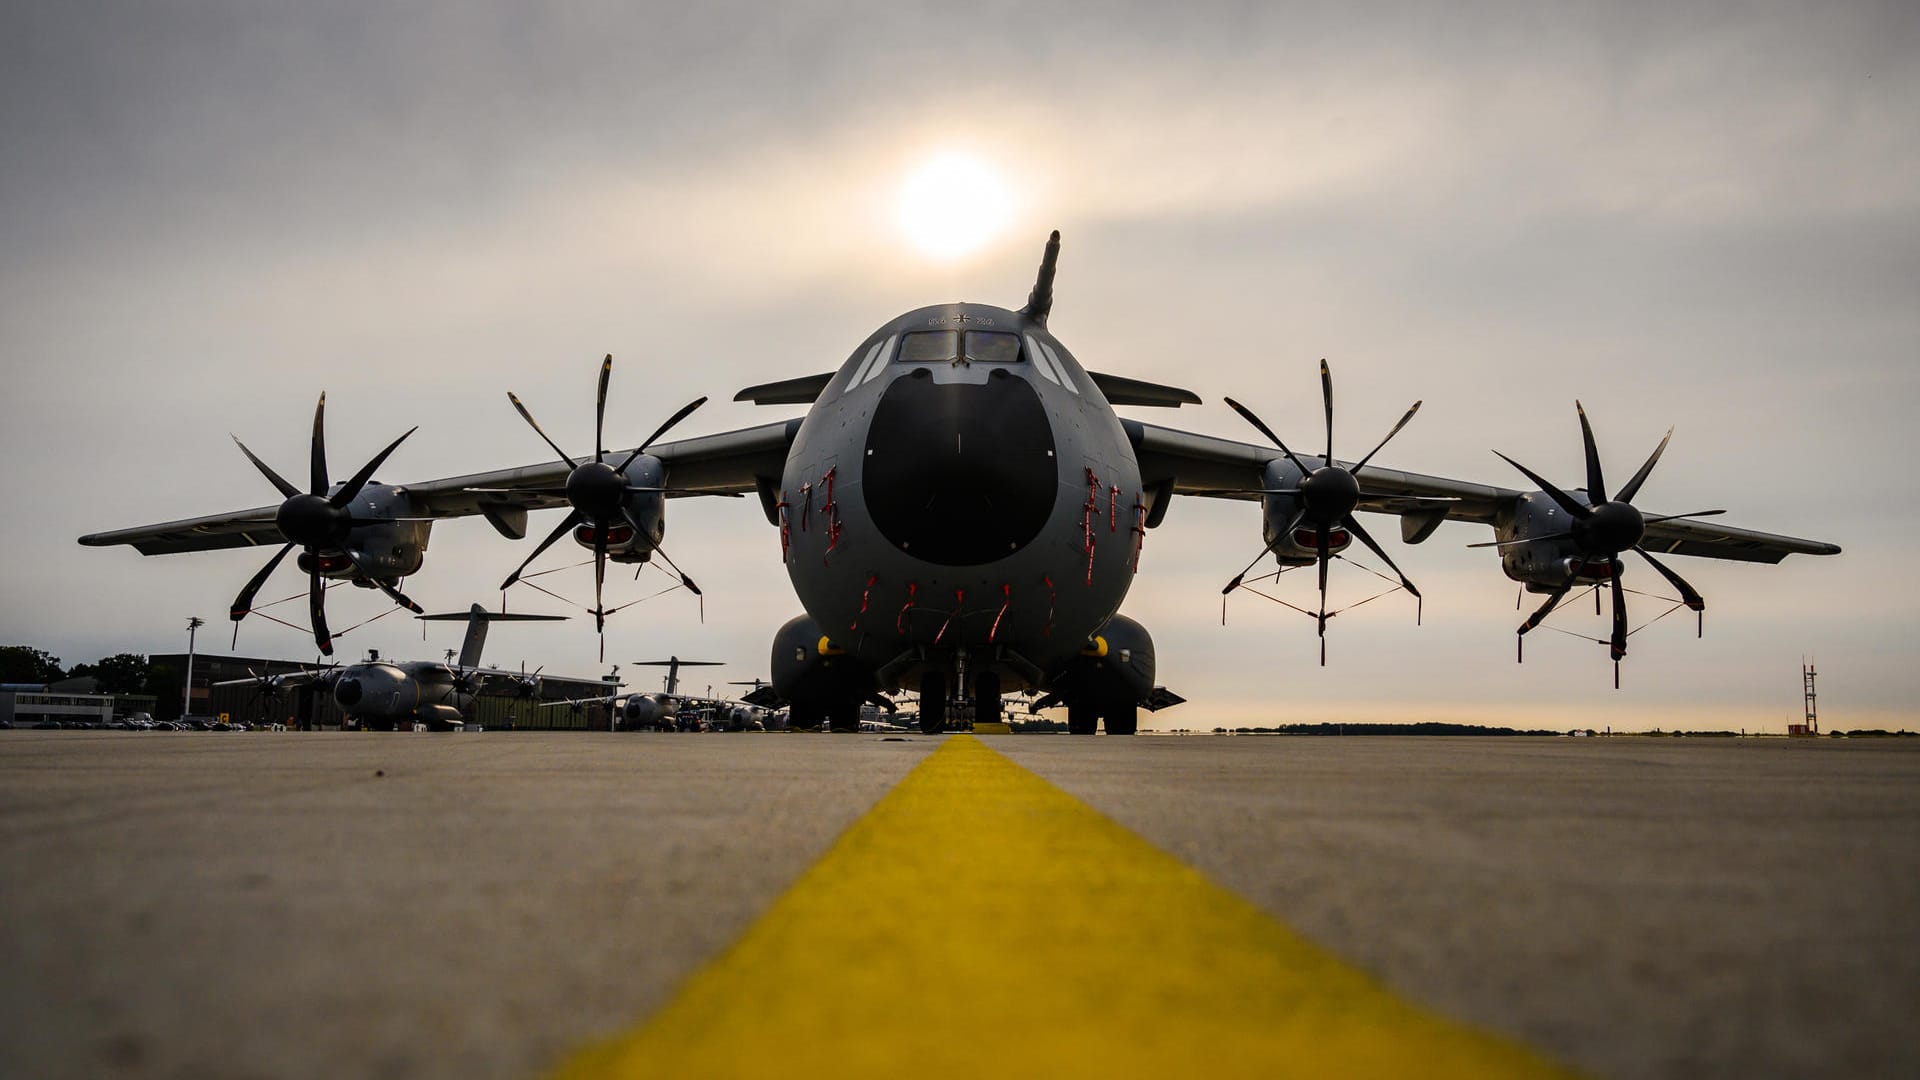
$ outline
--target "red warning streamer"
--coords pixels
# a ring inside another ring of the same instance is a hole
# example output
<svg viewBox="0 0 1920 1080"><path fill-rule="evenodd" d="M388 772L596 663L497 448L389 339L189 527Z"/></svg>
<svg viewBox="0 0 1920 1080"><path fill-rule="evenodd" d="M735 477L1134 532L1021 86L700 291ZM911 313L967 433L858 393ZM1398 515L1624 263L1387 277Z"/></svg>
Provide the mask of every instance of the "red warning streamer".
<svg viewBox="0 0 1920 1080"><path fill-rule="evenodd" d="M827 524L828 543L822 562L827 562L828 558L837 546L842 528L834 493L837 465L827 471L822 480L826 490L825 502L822 508Z"/></svg>
<svg viewBox="0 0 1920 1080"><path fill-rule="evenodd" d="M850 631L857 631L861 617L865 615L869 609L872 586L877 582L877 574L870 574L863 589L861 605L850 627Z"/></svg>
<svg viewBox="0 0 1920 1080"><path fill-rule="evenodd" d="M937 633L933 643L937 645L941 642L954 617L958 615L964 602L965 589L956 588L956 607L948 616Z"/></svg>
<svg viewBox="0 0 1920 1080"><path fill-rule="evenodd" d="M1085 580L1087 587L1091 585L1094 566L1095 536L1092 524L1094 516L1097 512L1097 497L1100 485L1096 474L1090 466L1085 471L1089 487L1087 500L1083 508L1083 552L1087 559Z"/></svg>
<svg viewBox="0 0 1920 1080"><path fill-rule="evenodd" d="M776 508L778 515L783 564L788 562L790 557L791 533L791 528L789 516L789 504L782 489Z"/></svg>
<svg viewBox="0 0 1920 1080"><path fill-rule="evenodd" d="M909 582L907 598L896 617L896 629L898 634L905 635L904 621L914 604L917 591L917 582Z"/></svg>
<svg viewBox="0 0 1920 1080"><path fill-rule="evenodd" d="M988 639L989 644L994 642L999 627L1010 606L1010 583L1003 583L1003 603L996 615L990 628Z"/></svg>

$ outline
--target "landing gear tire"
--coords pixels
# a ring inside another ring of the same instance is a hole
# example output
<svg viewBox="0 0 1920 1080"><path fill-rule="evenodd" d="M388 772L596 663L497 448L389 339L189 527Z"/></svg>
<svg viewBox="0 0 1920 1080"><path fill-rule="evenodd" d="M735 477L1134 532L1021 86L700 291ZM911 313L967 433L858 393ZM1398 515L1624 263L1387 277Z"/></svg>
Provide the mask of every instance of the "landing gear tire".
<svg viewBox="0 0 1920 1080"><path fill-rule="evenodd" d="M1134 736L1137 730L1138 708L1136 704L1129 703L1125 705L1112 707L1105 716L1105 729L1107 734L1113 736Z"/></svg>
<svg viewBox="0 0 1920 1080"><path fill-rule="evenodd" d="M833 733L858 733L860 729L860 701L855 700L846 702L835 702L828 710L830 729Z"/></svg>
<svg viewBox="0 0 1920 1080"><path fill-rule="evenodd" d="M815 732L819 731L825 718L824 710L818 706L810 704L804 705L795 701L790 710L789 730L798 731Z"/></svg>
<svg viewBox="0 0 1920 1080"><path fill-rule="evenodd" d="M1073 735L1085 735L1090 736L1096 734L1098 722L1098 714L1091 706L1068 704L1068 734Z"/></svg>
<svg viewBox="0 0 1920 1080"><path fill-rule="evenodd" d="M929 672L921 677L919 724L922 733L928 735L940 734L946 727L947 681L944 673Z"/></svg>

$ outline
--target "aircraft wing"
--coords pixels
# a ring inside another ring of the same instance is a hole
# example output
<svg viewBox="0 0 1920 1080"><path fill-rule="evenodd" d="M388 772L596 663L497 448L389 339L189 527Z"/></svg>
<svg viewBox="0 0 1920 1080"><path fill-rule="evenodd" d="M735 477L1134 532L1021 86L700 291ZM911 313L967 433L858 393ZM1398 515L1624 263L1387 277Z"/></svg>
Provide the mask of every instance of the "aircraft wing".
<svg viewBox="0 0 1920 1080"><path fill-rule="evenodd" d="M649 452L665 461L669 469L670 495L735 495L756 490L756 476L778 477L800 420L795 419L653 445ZM570 469L558 460L538 464L400 485L413 499L418 513L436 518L486 514L499 526L499 514L566 505L560 492ZM131 545L144 556L240 547L277 545L286 542L274 525L275 505L85 535L78 542L87 546ZM609 451L616 465L630 450Z"/></svg>
<svg viewBox="0 0 1920 1080"><path fill-rule="evenodd" d="M1134 446L1146 490L1220 498L1259 500L1265 464L1282 456L1277 449L1173 429L1128 419L1122 421ZM1368 464L1360 476L1363 489L1380 496L1361 500L1360 510L1401 516L1403 539L1413 544L1424 540L1441 521L1466 521L1492 526L1525 491L1416 473ZM1649 523L1643 545L1650 551L1741 561L1777 563L1790 554L1837 555L1838 545L1717 524L1712 520L1689 519ZM1301 454L1299 459L1310 468L1322 465L1322 458Z"/></svg>

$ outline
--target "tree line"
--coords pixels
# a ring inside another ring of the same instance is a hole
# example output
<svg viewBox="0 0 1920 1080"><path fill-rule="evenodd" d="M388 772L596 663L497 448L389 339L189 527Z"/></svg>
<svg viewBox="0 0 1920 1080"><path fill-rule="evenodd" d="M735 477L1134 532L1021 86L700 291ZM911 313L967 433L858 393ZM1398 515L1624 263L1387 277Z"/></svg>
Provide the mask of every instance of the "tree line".
<svg viewBox="0 0 1920 1080"><path fill-rule="evenodd" d="M175 719L181 714L183 686L181 673L170 664L150 663L146 655L130 653L114 654L91 664L81 663L64 670L59 658L41 649L25 645L0 646L0 683L42 684L83 677L94 677L101 693L120 695L145 694L156 698L154 715L158 719Z"/></svg>

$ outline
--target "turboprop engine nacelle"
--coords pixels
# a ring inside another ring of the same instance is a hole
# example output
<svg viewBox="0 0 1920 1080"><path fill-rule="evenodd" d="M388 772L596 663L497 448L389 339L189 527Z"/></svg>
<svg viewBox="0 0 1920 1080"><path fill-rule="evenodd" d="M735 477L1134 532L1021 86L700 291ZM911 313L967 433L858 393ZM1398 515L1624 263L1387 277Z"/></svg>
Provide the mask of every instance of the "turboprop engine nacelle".
<svg viewBox="0 0 1920 1080"><path fill-rule="evenodd" d="M651 559L654 550L665 538L665 491L666 466L659 458L649 454L641 454L628 464L624 472L615 474L626 487L620 506L622 519L605 526L608 558L621 563L643 563ZM595 547L600 527L589 520L574 528L573 539L577 544L590 550Z"/></svg>
<svg viewBox="0 0 1920 1080"><path fill-rule="evenodd" d="M1512 580L1523 583L1529 592L1550 593L1566 587L1605 582L1621 573L1622 565L1618 559L1584 554L1573 539L1565 536L1570 522L1565 511L1543 492L1532 492L1518 498L1509 512L1502 514L1496 522L1496 538L1501 541L1526 540L1532 536L1559 537L1515 544L1501 549L1502 570ZM1569 494L1584 500L1585 491L1575 490Z"/></svg>
<svg viewBox="0 0 1920 1080"><path fill-rule="evenodd" d="M1281 566L1312 566L1317 560L1317 527L1301 517L1301 498L1295 494L1267 494L1262 496L1262 540ZM1304 474L1289 461L1283 458L1270 461L1264 468L1262 488L1267 491L1297 491L1304 480ZM1336 526L1330 531L1329 550L1338 553L1351 544L1352 536L1346 529Z"/></svg>
<svg viewBox="0 0 1920 1080"><path fill-rule="evenodd" d="M302 550L296 560L299 569L307 574L317 570L324 577L350 579L372 577L393 581L416 574L423 565L431 529L431 521L389 520L385 523L357 526L342 533L334 547L316 551ZM399 488L368 482L346 509L358 519L401 519L420 516L409 497Z"/></svg>

